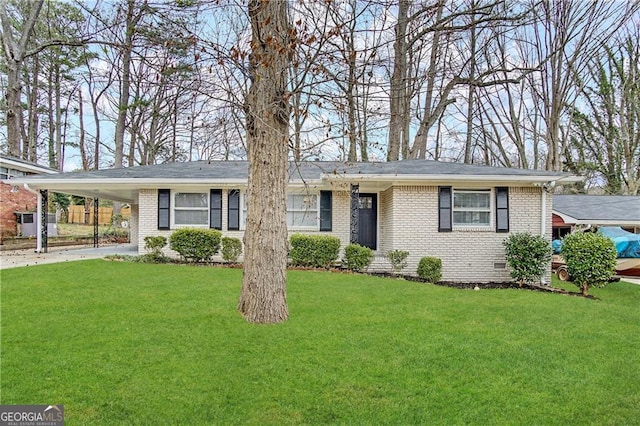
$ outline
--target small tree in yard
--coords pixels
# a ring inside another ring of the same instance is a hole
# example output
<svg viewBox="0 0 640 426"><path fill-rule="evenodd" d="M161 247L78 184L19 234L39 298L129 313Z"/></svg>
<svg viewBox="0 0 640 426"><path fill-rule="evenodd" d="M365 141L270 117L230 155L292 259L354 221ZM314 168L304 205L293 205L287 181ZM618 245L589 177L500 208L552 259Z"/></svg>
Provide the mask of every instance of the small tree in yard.
<svg viewBox="0 0 640 426"><path fill-rule="evenodd" d="M549 267L549 263L551 259L552 249L548 241L541 236L528 233L516 233L509 236L503 243L505 247L507 260L511 269L511 277L518 283L521 288L524 283L534 283L539 282Z"/></svg>
<svg viewBox="0 0 640 426"><path fill-rule="evenodd" d="M616 263L617 252L613 241L605 236L601 234L589 232L585 233L578 232L567 236L563 239L562 254L567 266L568 271L575 285L580 288L583 295L588 296L589 286L604 286L612 276Z"/></svg>

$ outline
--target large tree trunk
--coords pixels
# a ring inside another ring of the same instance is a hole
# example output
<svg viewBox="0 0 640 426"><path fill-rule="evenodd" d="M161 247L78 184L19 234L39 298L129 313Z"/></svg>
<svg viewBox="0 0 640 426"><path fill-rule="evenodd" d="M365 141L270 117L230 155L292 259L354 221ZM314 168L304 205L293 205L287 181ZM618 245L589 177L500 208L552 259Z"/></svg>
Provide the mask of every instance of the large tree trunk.
<svg viewBox="0 0 640 426"><path fill-rule="evenodd" d="M251 84L245 103L249 173L247 196L247 219L244 240L245 249L243 283L238 308L247 321L259 323L278 323L287 319L286 288L287 242L286 207L287 162L289 129L289 102L287 90L287 73L292 45L287 12L287 2L251 0L248 6L252 32L250 63L249 69Z"/></svg>
<svg viewBox="0 0 640 426"><path fill-rule="evenodd" d="M136 0L127 0L126 26L125 39L122 46L122 63L121 86L116 126L114 140L115 150L114 159L115 163L113 167L117 168L122 167L124 163L124 139L127 114L128 114L131 79L131 64L134 38L136 31L136 26L142 16L141 10L135 15ZM114 205L114 213L117 208Z"/></svg>
<svg viewBox="0 0 640 426"><path fill-rule="evenodd" d="M387 161L394 161L400 159L401 147L403 139L404 124L408 113L405 109L406 105L407 89L407 30L408 12L410 4L410 0L400 0L398 4L398 18L395 28L394 55L394 68L390 83L390 114Z"/></svg>

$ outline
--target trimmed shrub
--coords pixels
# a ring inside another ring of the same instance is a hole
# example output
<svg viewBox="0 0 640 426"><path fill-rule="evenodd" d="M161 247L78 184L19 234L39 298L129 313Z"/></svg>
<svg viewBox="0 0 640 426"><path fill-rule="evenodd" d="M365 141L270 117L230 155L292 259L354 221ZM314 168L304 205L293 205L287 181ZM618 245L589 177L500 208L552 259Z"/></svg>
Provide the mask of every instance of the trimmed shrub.
<svg viewBox="0 0 640 426"><path fill-rule="evenodd" d="M588 296L589 286L604 286L613 275L616 262L617 253L614 242L602 234L590 232L583 233L579 232L566 236L563 240L562 251L562 255L566 263L569 274L572 278L575 285L581 289L583 295Z"/></svg>
<svg viewBox="0 0 640 426"><path fill-rule="evenodd" d="M240 239L232 237L222 237L221 241L222 245L221 254L224 261L231 263L236 263L238 258L242 252L242 243Z"/></svg>
<svg viewBox="0 0 640 426"><path fill-rule="evenodd" d="M510 235L503 243L506 253L506 258L511 270L510 274L513 280L519 283L520 287L525 283L539 283L548 269L552 254L552 248L549 242L539 235L534 235L530 233L516 233Z"/></svg>
<svg viewBox="0 0 640 426"><path fill-rule="evenodd" d="M398 273L407 266L407 258L410 252L399 250L391 250L386 252L386 257L392 265L393 271L394 273Z"/></svg>
<svg viewBox="0 0 640 426"><path fill-rule="evenodd" d="M442 264L441 259L433 257L422 257L419 262L418 266L417 271L418 276L430 283L438 283L441 279L441 272Z"/></svg>
<svg viewBox="0 0 640 426"><path fill-rule="evenodd" d="M162 254L162 250L167 244L167 238L163 236L148 236L144 238L145 244L145 249L152 254L157 256Z"/></svg>
<svg viewBox="0 0 640 426"><path fill-rule="evenodd" d="M183 228L173 232L169 239L170 243L170 248L180 254L181 258L189 262L199 262L208 261L220 250L221 232L213 229L203 229Z"/></svg>
<svg viewBox="0 0 640 426"><path fill-rule="evenodd" d="M373 250L367 247L352 243L346 246L344 252L343 265L348 269L354 271L361 271L369 266L373 258Z"/></svg>
<svg viewBox="0 0 640 426"><path fill-rule="evenodd" d="M336 237L325 235L313 235L293 234L290 238L290 250L289 255L292 265L310 267L329 267L339 258L340 240Z"/></svg>

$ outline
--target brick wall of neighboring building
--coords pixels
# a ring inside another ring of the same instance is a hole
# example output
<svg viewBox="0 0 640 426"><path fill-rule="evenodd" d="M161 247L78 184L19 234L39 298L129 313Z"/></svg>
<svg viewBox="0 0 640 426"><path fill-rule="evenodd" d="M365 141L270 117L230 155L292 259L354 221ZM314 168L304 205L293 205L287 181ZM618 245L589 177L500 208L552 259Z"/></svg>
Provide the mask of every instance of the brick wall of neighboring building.
<svg viewBox="0 0 640 426"><path fill-rule="evenodd" d="M16 191L12 193L13 185L4 183L0 183L0 238L11 237L16 236L17 229L16 216L14 212L36 211L37 207L37 195L21 187L16 187Z"/></svg>

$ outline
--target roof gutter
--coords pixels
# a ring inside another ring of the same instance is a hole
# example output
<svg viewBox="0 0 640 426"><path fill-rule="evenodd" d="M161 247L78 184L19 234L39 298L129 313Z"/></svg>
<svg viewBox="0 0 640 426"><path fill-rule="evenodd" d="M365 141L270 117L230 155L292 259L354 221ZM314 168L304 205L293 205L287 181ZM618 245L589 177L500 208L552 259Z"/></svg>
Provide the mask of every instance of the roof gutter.
<svg viewBox="0 0 640 426"><path fill-rule="evenodd" d="M556 176L544 175L540 176L526 175L473 175L451 174L423 175L388 175L378 174L374 175L370 174L322 174L322 180L368 181L373 181L415 182L434 181L461 181L478 180L500 182L519 182L542 183L550 184L552 182L572 183L584 180L577 176Z"/></svg>

